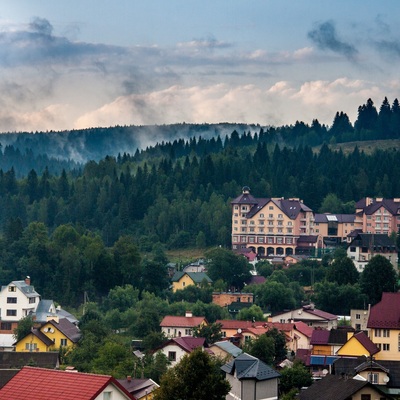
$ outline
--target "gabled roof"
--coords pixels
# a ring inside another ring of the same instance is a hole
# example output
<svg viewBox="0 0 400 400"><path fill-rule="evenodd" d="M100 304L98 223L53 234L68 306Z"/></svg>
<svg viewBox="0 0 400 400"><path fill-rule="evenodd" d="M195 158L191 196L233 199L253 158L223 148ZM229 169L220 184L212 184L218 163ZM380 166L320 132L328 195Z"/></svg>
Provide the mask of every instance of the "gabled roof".
<svg viewBox="0 0 400 400"><path fill-rule="evenodd" d="M253 321L232 320L216 320L217 325L218 323L222 325L220 329L242 329L249 328L257 326L262 326L267 322L263 321L257 321L251 322Z"/></svg>
<svg viewBox="0 0 400 400"><path fill-rule="evenodd" d="M23 367L0 391L0 398L3 400L42 400L46 399L59 400L71 399L78 400L94 400L110 383L114 386L129 399L134 399L125 388L111 376L81 373L77 372L69 372L39 368L27 367Z"/></svg>
<svg viewBox="0 0 400 400"><path fill-rule="evenodd" d="M276 379L280 377L279 373L257 358L250 355L246 353L243 353L230 362L221 367L222 371L226 372L227 374L234 375L236 371L236 376L238 380L244 380L249 379L261 381L266 380L272 379Z"/></svg>
<svg viewBox="0 0 400 400"><path fill-rule="evenodd" d="M118 382L130 393L137 398L141 398L149 394L154 390L160 386L151 379L136 379L128 378L126 379L117 379Z"/></svg>
<svg viewBox="0 0 400 400"><path fill-rule="evenodd" d="M175 316L165 316L161 322L159 327L167 327L188 328L192 328L198 326L204 322L207 322L205 318L206 317L195 317Z"/></svg>
<svg viewBox="0 0 400 400"><path fill-rule="evenodd" d="M396 215L399 214L400 204L392 199L384 199L377 201L379 200L374 199L372 203L367 206L365 205L366 203L363 204L360 202L356 204L357 208L363 208L363 210L366 215L370 215L375 213L376 211L382 207L389 211L392 215Z"/></svg>
<svg viewBox="0 0 400 400"><path fill-rule="evenodd" d="M382 293L382 298L380 302L375 305L371 307L368 321L367 328L397 329L400 329L400 292L393 293L387 292Z"/></svg>
<svg viewBox="0 0 400 400"><path fill-rule="evenodd" d="M372 356L380 351L376 344L374 344L364 332L360 331L349 338L349 340L345 343L343 345L336 353L342 356L355 356L360 354L353 354L362 351L360 350L354 352L352 345L356 340L360 344L367 354ZM350 351L347 349L350 348Z"/></svg>
<svg viewBox="0 0 400 400"><path fill-rule="evenodd" d="M1 290L3 290L9 286L13 285L19 289L26 297L31 298L36 297L40 297L39 293L37 293L32 285L29 285L23 280L19 281L13 281L7 285L1 287Z"/></svg>
<svg viewBox="0 0 400 400"><path fill-rule="evenodd" d="M195 349L199 347L207 347L206 338L187 336L183 336L185 337L179 337L173 338L169 340L157 348L156 351L165 348L166 346L173 345L175 344L185 351L185 352L190 353Z"/></svg>
<svg viewBox="0 0 400 400"><path fill-rule="evenodd" d="M242 352L243 354L243 350L229 341L225 340L227 341L222 341L216 342L210 347L215 346L221 349L232 356L235 357L239 356Z"/></svg>
<svg viewBox="0 0 400 400"><path fill-rule="evenodd" d="M47 346L50 346L54 344L54 342L50 339L43 333L38 329L36 328L32 328L30 332L24 337L18 341L15 342L15 344L22 341L27 337L31 335L35 336L37 338Z"/></svg>
<svg viewBox="0 0 400 400"><path fill-rule="evenodd" d="M46 322L48 317L56 317L56 309L53 301L51 300L47 300L41 299L37 306L36 310L33 314L33 317L36 322Z"/></svg>
<svg viewBox="0 0 400 400"><path fill-rule="evenodd" d="M328 375L320 380L313 383L308 389L301 391L298 398L301 400L316 400L320 399L329 400L345 400L351 398L362 389L366 387L369 387L375 390L386 399L390 399L391 397L381 391L377 385L373 385L368 382L349 378L344 378L340 376Z"/></svg>
<svg viewBox="0 0 400 400"><path fill-rule="evenodd" d="M78 342L81 336L81 333L78 327L65 318L59 320L59 322L54 321L56 320L51 320L43 325L50 324L60 331L63 334L70 340L74 343Z"/></svg>
<svg viewBox="0 0 400 400"><path fill-rule="evenodd" d="M188 275L192 280L194 283L199 284L205 279L207 282L212 283L212 281L206 273L202 272L191 272L177 271L172 278L172 282L176 282L180 280L184 275Z"/></svg>
<svg viewBox="0 0 400 400"><path fill-rule="evenodd" d="M390 238L387 234L376 234L362 233L358 233L347 247L354 246L364 247L374 251L380 251L378 250L388 249L394 252L396 251L396 247Z"/></svg>
<svg viewBox="0 0 400 400"><path fill-rule="evenodd" d="M301 321L298 321L294 323L295 327L295 329L304 335L310 338L312 337L312 334L314 330L314 328Z"/></svg>

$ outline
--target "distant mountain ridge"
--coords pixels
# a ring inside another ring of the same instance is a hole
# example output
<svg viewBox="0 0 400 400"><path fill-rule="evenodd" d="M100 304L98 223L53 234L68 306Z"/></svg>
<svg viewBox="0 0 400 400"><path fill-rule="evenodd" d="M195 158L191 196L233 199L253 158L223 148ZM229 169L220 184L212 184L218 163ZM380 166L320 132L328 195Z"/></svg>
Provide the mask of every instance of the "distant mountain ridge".
<svg viewBox="0 0 400 400"><path fill-rule="evenodd" d="M82 164L90 160L98 161L106 156L114 156L125 153L134 154L137 149L142 150L163 142L170 142L181 139L188 140L194 137L200 137L207 139L219 136L223 139L227 135L231 134L235 130L241 133L249 130L253 133L260 130L260 125L227 123L211 124L184 124L144 126L120 126L105 128L93 128L81 130L40 132L32 133L5 133L0 135L0 140L3 150L7 146L12 146L22 152L29 148L36 155L45 154L50 158L73 161Z"/></svg>

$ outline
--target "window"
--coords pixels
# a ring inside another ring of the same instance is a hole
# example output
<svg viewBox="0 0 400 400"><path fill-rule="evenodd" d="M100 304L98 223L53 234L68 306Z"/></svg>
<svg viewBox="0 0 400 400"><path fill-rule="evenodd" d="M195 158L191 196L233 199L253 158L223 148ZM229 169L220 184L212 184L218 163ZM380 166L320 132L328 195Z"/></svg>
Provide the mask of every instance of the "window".
<svg viewBox="0 0 400 400"><path fill-rule="evenodd" d="M360 314L356 314L355 318L358 320L362 319L361 318L361 315Z"/></svg>
<svg viewBox="0 0 400 400"><path fill-rule="evenodd" d="M36 302L36 298L34 296L33 298L29 298L29 303L31 304Z"/></svg>
<svg viewBox="0 0 400 400"><path fill-rule="evenodd" d="M361 329L361 324L355 324L355 329L358 331L362 330Z"/></svg>
<svg viewBox="0 0 400 400"><path fill-rule="evenodd" d="M192 334L192 330L190 329L185 329L185 335L187 336L191 336Z"/></svg>
<svg viewBox="0 0 400 400"><path fill-rule="evenodd" d="M269 210L273 210L273 206L269 206ZM271 215L271 214L270 213L270 215Z"/></svg>
<svg viewBox="0 0 400 400"><path fill-rule="evenodd" d="M6 312L6 315L9 316L17 316L17 310L12 310L8 309Z"/></svg>
<svg viewBox="0 0 400 400"><path fill-rule="evenodd" d="M382 350L385 351L390 351L390 344L386 343L383 343L382 346Z"/></svg>
<svg viewBox="0 0 400 400"><path fill-rule="evenodd" d="M16 287L14 286L9 286L8 289L9 292L16 292Z"/></svg>
<svg viewBox="0 0 400 400"><path fill-rule="evenodd" d="M400 353L400 333L398 336L398 350Z"/></svg>
<svg viewBox="0 0 400 400"><path fill-rule="evenodd" d="M292 244L292 238L286 238L286 243L288 244Z"/></svg>
<svg viewBox="0 0 400 400"><path fill-rule="evenodd" d="M37 349L37 343L26 343L25 346L25 350L32 351L38 350Z"/></svg>
<svg viewBox="0 0 400 400"><path fill-rule="evenodd" d="M60 346L65 346L63 347L67 346L67 339L61 339L60 342Z"/></svg>
<svg viewBox="0 0 400 400"><path fill-rule="evenodd" d="M390 337L390 330L388 329L384 329L382 330L383 336L384 337Z"/></svg>
<svg viewBox="0 0 400 400"><path fill-rule="evenodd" d="M107 392L103 392L103 400L112 400L112 392L108 391Z"/></svg>
<svg viewBox="0 0 400 400"><path fill-rule="evenodd" d="M10 331L12 329L12 325L11 322L1 322L0 329L2 330L6 330Z"/></svg>
<svg viewBox="0 0 400 400"><path fill-rule="evenodd" d="M267 239L269 244L272 244L273 242L273 238L269 238Z"/></svg>
<svg viewBox="0 0 400 400"><path fill-rule="evenodd" d="M254 225L255 224L254 220L250 220L249 224L250 222L250 225Z"/></svg>
<svg viewBox="0 0 400 400"><path fill-rule="evenodd" d="M374 332L374 336L377 337L381 337L381 329L375 329Z"/></svg>
<svg viewBox="0 0 400 400"><path fill-rule="evenodd" d="M368 382L375 384L378 384L378 373L368 373Z"/></svg>
<svg viewBox="0 0 400 400"><path fill-rule="evenodd" d="M17 302L17 298L15 297L7 297L7 303L11 304L10 303L16 304Z"/></svg>
<svg viewBox="0 0 400 400"><path fill-rule="evenodd" d="M260 214L260 218L264 218L264 214Z"/></svg>
<svg viewBox="0 0 400 400"><path fill-rule="evenodd" d="M168 359L171 361L176 361L176 352L173 351L169 351L168 354Z"/></svg>

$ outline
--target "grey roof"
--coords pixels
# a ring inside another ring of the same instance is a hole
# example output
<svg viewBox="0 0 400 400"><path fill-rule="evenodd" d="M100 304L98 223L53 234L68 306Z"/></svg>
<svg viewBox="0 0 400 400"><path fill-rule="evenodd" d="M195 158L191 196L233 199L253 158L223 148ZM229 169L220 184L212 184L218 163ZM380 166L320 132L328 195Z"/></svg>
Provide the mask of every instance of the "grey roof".
<svg viewBox="0 0 400 400"><path fill-rule="evenodd" d="M315 217L315 223L328 223L330 218L331 217L335 217L335 220L339 223L354 223L355 219L355 214L315 214L314 219Z"/></svg>
<svg viewBox="0 0 400 400"><path fill-rule="evenodd" d="M373 385L367 381L363 381L350 378L350 379L344 377L332 375L328 375L320 380L313 383L308 389L301 391L298 398L301 400L316 400L320 399L327 400L345 400L349 399L365 387L369 387L374 389L386 399L391 399L391 397L383 393L377 385Z"/></svg>
<svg viewBox="0 0 400 400"><path fill-rule="evenodd" d="M229 341L220 341L214 343L213 346L216 346L220 348L232 356L236 358L237 357L244 352L238 347Z"/></svg>
<svg viewBox="0 0 400 400"><path fill-rule="evenodd" d="M230 362L221 367L222 371L226 372L227 374L234 375L236 370L236 376L238 380L252 379L260 381L279 378L280 374L272 368L257 358L250 355L246 353L243 353Z"/></svg>
<svg viewBox="0 0 400 400"><path fill-rule="evenodd" d="M56 318L56 310L54 304L52 300L45 300L41 299L39 303L36 310L33 314L35 317L35 321L40 322L46 322L48 318L52 316Z"/></svg>
<svg viewBox="0 0 400 400"><path fill-rule="evenodd" d="M26 297L40 297L39 293L37 293L32 285L29 285L23 280L19 281L12 281L9 285L5 286L2 286L2 290L8 286L13 285L14 285L25 294Z"/></svg>
<svg viewBox="0 0 400 400"><path fill-rule="evenodd" d="M212 283L212 281L205 272L189 272L179 271L174 274L174 275L172 279L173 282L179 281L179 279L181 279L183 275L187 275L196 283L201 283L205 278L207 282Z"/></svg>
<svg viewBox="0 0 400 400"><path fill-rule="evenodd" d="M25 352L5 351L0 353L0 369L19 369L24 366L33 364L37 367L46 368L59 368L59 352Z"/></svg>

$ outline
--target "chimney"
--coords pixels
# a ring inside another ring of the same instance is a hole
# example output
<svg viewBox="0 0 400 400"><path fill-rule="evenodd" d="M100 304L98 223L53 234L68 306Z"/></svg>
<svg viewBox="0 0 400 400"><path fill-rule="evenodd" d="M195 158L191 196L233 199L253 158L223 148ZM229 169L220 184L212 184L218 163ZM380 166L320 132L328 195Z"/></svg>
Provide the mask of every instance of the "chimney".
<svg viewBox="0 0 400 400"><path fill-rule="evenodd" d="M131 382L132 378L131 376L127 376L127 381L130 382Z"/></svg>
<svg viewBox="0 0 400 400"><path fill-rule="evenodd" d="M186 311L185 316L186 317L190 318L194 316L193 315L191 311Z"/></svg>
<svg viewBox="0 0 400 400"><path fill-rule="evenodd" d="M31 283L30 276L26 276L25 281L26 284L30 286L30 281Z"/></svg>

